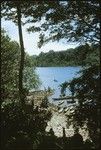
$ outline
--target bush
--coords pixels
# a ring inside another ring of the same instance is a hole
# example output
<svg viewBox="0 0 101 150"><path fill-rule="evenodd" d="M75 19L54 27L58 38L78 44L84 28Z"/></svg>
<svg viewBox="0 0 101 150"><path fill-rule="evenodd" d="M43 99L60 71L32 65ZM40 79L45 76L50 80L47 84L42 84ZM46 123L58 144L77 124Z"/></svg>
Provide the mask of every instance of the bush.
<svg viewBox="0 0 101 150"><path fill-rule="evenodd" d="M33 146L34 148L34 145L38 144L37 141L38 139L40 143L40 134L44 133L46 128L47 122L50 118L51 117L51 113L43 109L39 111L40 110L36 111L36 109L31 110L30 112L24 111L23 111L17 102L12 102L10 103L6 103L2 105L1 112L1 149L7 149L11 148L13 149L17 148L32 149ZM38 136L39 133L39 138Z"/></svg>

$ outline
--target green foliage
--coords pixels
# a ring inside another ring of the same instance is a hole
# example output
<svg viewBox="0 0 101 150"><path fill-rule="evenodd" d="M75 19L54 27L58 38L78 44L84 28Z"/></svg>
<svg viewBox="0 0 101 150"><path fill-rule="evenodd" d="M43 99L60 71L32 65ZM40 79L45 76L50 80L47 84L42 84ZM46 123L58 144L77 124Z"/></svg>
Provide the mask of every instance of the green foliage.
<svg viewBox="0 0 101 150"><path fill-rule="evenodd" d="M24 88L28 90L28 91L33 89L37 89L41 83L38 76L35 71L35 63L33 59L32 60L32 56L29 56L26 52L25 57L25 65L23 73L23 84Z"/></svg>
<svg viewBox="0 0 101 150"><path fill-rule="evenodd" d="M46 95L45 98L42 100L41 107L46 108L48 107L48 99Z"/></svg>
<svg viewBox="0 0 101 150"><path fill-rule="evenodd" d="M34 56L29 56L26 52L25 57L25 66L29 67L33 67L34 68L36 64L36 63L33 58L36 58L35 54Z"/></svg>
<svg viewBox="0 0 101 150"><path fill-rule="evenodd" d="M26 111L22 111L22 109L18 103L19 102L14 102L8 103L8 104L4 102L2 105L1 110L1 117L2 115L1 121L2 119L1 126L1 136L2 138L1 149L35 149L38 145L40 142L40 137L45 131L45 127L46 129L47 122L50 118L51 117L51 113L50 112L43 109L39 110L37 110L32 107L31 107L29 112L25 110ZM27 104L26 107L28 107Z"/></svg>
<svg viewBox="0 0 101 150"><path fill-rule="evenodd" d="M100 127L99 124L100 126L100 69L98 65L96 65L84 70L83 71L81 78L78 82L73 85L77 88L75 88L75 92L78 97L79 103L80 105L75 113L75 119L79 124L86 120L87 121L87 125L89 130L90 136L95 145L95 146L99 146Z"/></svg>
<svg viewBox="0 0 101 150"><path fill-rule="evenodd" d="M14 41L11 41L11 40L4 30L2 30L1 35L1 80L1 98L2 102L7 100L8 101L12 99L13 100L14 100L16 96L16 99L19 99L18 87L19 79L19 72L20 54L20 48L18 43ZM24 87L27 91L31 89L37 89L40 84L40 82L38 76L35 72L35 68L30 60L30 56L27 54L26 55L25 63L24 74L23 83Z"/></svg>
<svg viewBox="0 0 101 150"><path fill-rule="evenodd" d="M71 94L77 97L78 101L78 105L75 111L74 118L74 122L76 122L78 126L81 126L85 124L83 123L86 123L89 131L90 137L94 143L96 148L96 145L98 148L99 144L100 128L99 124L100 126L100 68L98 64L96 66L96 64L89 67L85 67L80 73L81 74L80 77L76 78L75 78L70 82L61 84L63 85L61 86L63 91L67 88L70 88Z"/></svg>
<svg viewBox="0 0 101 150"><path fill-rule="evenodd" d="M87 63L87 65L92 66L92 65L96 65L100 64L100 47L95 45L96 46L92 45L91 49L88 53L85 60L85 63Z"/></svg>
<svg viewBox="0 0 101 150"><path fill-rule="evenodd" d="M17 19L16 5L20 5L21 9L21 13L25 19L22 24L31 23L32 23L28 29L29 32L39 32L40 30L39 47L41 47L45 42L49 42L50 40L54 41L56 40L58 41L62 39L66 39L67 42L82 42L80 43L88 42L93 43L97 42L98 44L100 37L100 3L98 0L92 1L77 1L79 0L72 1L70 0L62 2L63 1L55 1L54 3L51 1L42 1L42 3L36 1L32 2L31 1L29 2L25 0L26 1L21 2L3 1L1 4L1 11L2 17L5 17L5 19L10 20L12 19L13 22L17 23L16 17ZM36 22L40 23L37 27ZM44 21L41 20L43 19Z"/></svg>
<svg viewBox="0 0 101 150"><path fill-rule="evenodd" d="M25 67L24 71L23 74L24 72L23 79L23 84L24 88L28 90L28 91L33 89L37 89L41 83L38 76L35 72L34 68L26 67Z"/></svg>
<svg viewBox="0 0 101 150"><path fill-rule="evenodd" d="M99 47L96 43L96 45L89 46L91 45L86 44L84 45L79 46L74 49L69 49L65 51L59 51L55 52L52 50L48 51L50 52L44 53L42 52L37 56L33 58L34 63L36 60L36 65L40 67L49 66L75 66L88 65L88 66L92 64L98 64L100 62L99 57L100 56L99 51Z"/></svg>
<svg viewBox="0 0 101 150"><path fill-rule="evenodd" d="M1 83L1 88L2 100L6 98L8 98L14 95L14 91L17 90L18 90L18 75L19 71L18 73L19 67L19 59L20 51L18 43L14 41L11 41L11 40L8 35L7 36L4 30L2 30L1 35L1 80L2 78Z"/></svg>
<svg viewBox="0 0 101 150"><path fill-rule="evenodd" d="M100 5L99 1L95 0L96 1L77 1L79 0L72 1L68 0L70 1L63 1L65 2L59 1L55 1L54 3L50 1L42 1L42 3L37 3L39 2L32 4L29 8L25 13L24 16L29 16L29 17L26 21L26 23L33 23L28 29L29 32L38 32L40 31L39 43L38 44L40 48L44 43L46 43L50 41L50 40L53 41L57 40L58 41L62 39L64 39L68 42L82 42L80 43L88 42L92 43L97 42L98 44L100 37ZM34 23L39 21L41 22L37 29L37 27ZM44 18L44 21L41 20ZM37 4L37 7L34 6L36 6Z"/></svg>

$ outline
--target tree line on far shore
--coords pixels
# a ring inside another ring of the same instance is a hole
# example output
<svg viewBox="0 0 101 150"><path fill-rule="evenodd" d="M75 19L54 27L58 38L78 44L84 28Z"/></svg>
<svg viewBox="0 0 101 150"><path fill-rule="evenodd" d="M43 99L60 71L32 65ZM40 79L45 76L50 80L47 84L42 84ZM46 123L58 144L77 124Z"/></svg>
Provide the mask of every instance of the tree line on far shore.
<svg viewBox="0 0 101 150"><path fill-rule="evenodd" d="M73 48L62 51L57 51L51 50L48 52L41 52L37 57L36 55L30 56L31 63L32 61L34 66L35 65L39 67L44 67L61 66L80 66L91 65L92 63L97 64L99 61L99 46L96 44L88 45L90 44L84 44L86 45L81 45L73 49Z"/></svg>

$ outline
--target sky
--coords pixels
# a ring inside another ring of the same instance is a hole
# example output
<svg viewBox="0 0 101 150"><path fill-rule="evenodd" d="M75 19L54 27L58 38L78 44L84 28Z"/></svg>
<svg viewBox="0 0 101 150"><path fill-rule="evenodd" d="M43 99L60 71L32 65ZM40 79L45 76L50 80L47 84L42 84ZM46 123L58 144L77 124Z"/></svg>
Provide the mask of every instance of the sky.
<svg viewBox="0 0 101 150"><path fill-rule="evenodd" d="M41 52L48 52L50 50L58 51L70 49L68 48L74 48L79 45L76 44L74 43L64 43L66 42L62 40L58 42L50 42L46 44L43 46L41 47L43 48L38 48L37 44L39 40L39 33L28 33L26 29L27 26L25 25L26 26L22 26L23 37L24 43L25 52L26 52L30 55L37 55ZM5 29L7 32L7 33L11 39L17 41L19 43L18 29L16 25L11 21L5 21L3 18L1 21L1 27Z"/></svg>

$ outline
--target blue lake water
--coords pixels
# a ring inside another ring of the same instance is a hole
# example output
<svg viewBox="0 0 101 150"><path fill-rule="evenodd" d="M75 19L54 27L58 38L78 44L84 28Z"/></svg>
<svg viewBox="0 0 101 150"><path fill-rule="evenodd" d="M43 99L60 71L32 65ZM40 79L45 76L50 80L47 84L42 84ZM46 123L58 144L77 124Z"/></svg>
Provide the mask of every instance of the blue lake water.
<svg viewBox="0 0 101 150"><path fill-rule="evenodd" d="M37 67L36 69L36 73L38 74L42 84L41 83L40 89L44 89L50 87L55 90L53 95L52 95L50 100L52 101L52 97L53 98L59 97L61 93L60 90L60 84L64 83L63 82L72 80L73 78L79 76L78 72L80 71L81 67ZM69 96L70 94L70 93L68 89L66 90L68 91L66 91ZM54 104L54 101L53 102Z"/></svg>

